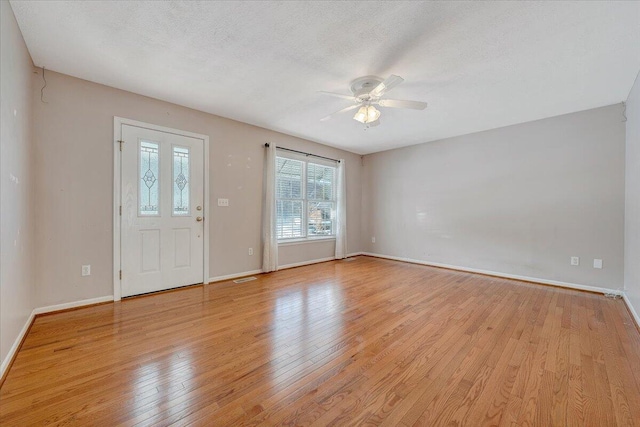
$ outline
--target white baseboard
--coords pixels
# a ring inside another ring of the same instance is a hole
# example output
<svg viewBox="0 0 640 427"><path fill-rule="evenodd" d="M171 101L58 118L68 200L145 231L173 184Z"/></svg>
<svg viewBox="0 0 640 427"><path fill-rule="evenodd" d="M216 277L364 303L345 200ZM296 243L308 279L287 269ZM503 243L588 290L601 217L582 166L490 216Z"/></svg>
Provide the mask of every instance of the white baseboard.
<svg viewBox="0 0 640 427"><path fill-rule="evenodd" d="M254 270L238 273L214 277L209 278L209 283L229 280L263 273L261 269L259 270ZM282 270L301 266L314 264L329 261L336 259L333 257L328 257L319 259L304 261L296 263L288 264L279 266L277 270ZM360 255L364 254L361 252L356 252L345 255L347 258Z"/></svg>
<svg viewBox="0 0 640 427"><path fill-rule="evenodd" d="M283 265L278 267L278 270L280 270L313 264L336 260L336 257L327 257L325 258L318 259ZM345 258L348 258L364 254L361 252L355 252L346 255Z"/></svg>
<svg viewBox="0 0 640 427"><path fill-rule="evenodd" d="M108 295L110 296L105 296L66 303L36 308L32 311L34 315L41 314L64 310L74 308L101 303L114 301L113 295Z"/></svg>
<svg viewBox="0 0 640 427"><path fill-rule="evenodd" d="M10 350L0 366L0 378L4 377L7 369L13 360L27 332L35 319L37 315L63 310L101 303L106 302L112 302L115 298L112 296L107 296L83 300L67 303L35 308L31 313L20 332L16 338Z"/></svg>
<svg viewBox="0 0 640 427"><path fill-rule="evenodd" d="M458 266L446 264L429 262L421 260L373 253L363 252L363 255L424 265L480 274L498 277L518 280L555 286L599 293L610 293L618 295L624 295L621 291L613 289L578 284L558 281L531 277L511 274L492 271Z"/></svg>
<svg viewBox="0 0 640 427"><path fill-rule="evenodd" d="M27 320L13 344L8 353L2 362L0 366L0 378L3 378L9 366L13 360L26 334L34 320L35 316L34 310L30 315Z"/></svg>
<svg viewBox="0 0 640 427"><path fill-rule="evenodd" d="M314 259L316 260L303 261L301 262L288 264L279 266L277 270L282 270L297 267L308 265L325 262L335 260L335 257L326 257L328 258Z"/></svg>
<svg viewBox="0 0 640 427"><path fill-rule="evenodd" d="M639 329L640 327L640 316L634 308L627 296L625 292L622 295L623 299L629 310L632 315L633 318L636 323Z"/></svg>
<svg viewBox="0 0 640 427"><path fill-rule="evenodd" d="M208 283L212 283L217 282L244 277L262 273L262 272L261 268L256 270L252 270L244 272L226 275L213 277L209 278L209 279Z"/></svg>

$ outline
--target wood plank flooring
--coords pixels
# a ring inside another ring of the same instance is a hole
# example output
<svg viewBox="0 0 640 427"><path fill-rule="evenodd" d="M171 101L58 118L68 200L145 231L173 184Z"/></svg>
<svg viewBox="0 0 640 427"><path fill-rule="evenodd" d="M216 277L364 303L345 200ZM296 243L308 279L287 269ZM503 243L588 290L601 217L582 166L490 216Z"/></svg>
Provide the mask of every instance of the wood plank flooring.
<svg viewBox="0 0 640 427"><path fill-rule="evenodd" d="M240 284L229 282L200 286L37 318L0 391L0 426L61 425L155 425L312 426L351 425L418 426L462 425L573 426L640 426L640 335L621 300L608 299L601 295L360 256L352 261L335 261L258 276L258 280Z"/></svg>

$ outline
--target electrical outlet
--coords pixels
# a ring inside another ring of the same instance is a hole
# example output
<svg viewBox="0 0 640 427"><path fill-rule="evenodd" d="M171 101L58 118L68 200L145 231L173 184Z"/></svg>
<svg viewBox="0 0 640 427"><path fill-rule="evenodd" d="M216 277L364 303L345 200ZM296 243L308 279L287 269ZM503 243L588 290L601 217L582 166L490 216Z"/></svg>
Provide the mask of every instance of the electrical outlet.
<svg viewBox="0 0 640 427"><path fill-rule="evenodd" d="M228 207L229 205L229 199L222 198L218 198L217 201L218 206L223 207Z"/></svg>
<svg viewBox="0 0 640 427"><path fill-rule="evenodd" d="M376 242L376 238L374 237L372 237L371 240L372 243L375 243Z"/></svg>
<svg viewBox="0 0 640 427"><path fill-rule="evenodd" d="M253 253L253 248L249 248L248 251L248 255L252 256L254 252Z"/></svg>
<svg viewBox="0 0 640 427"><path fill-rule="evenodd" d="M571 258L570 262L572 266L578 266L579 264L579 257L574 257L576 256L572 257Z"/></svg>
<svg viewBox="0 0 640 427"><path fill-rule="evenodd" d="M593 268L598 269L602 269L603 267L603 260L601 259L594 259L593 262Z"/></svg>
<svg viewBox="0 0 640 427"><path fill-rule="evenodd" d="M91 266L89 265L82 265L82 270L81 272L82 276L89 276L91 273Z"/></svg>

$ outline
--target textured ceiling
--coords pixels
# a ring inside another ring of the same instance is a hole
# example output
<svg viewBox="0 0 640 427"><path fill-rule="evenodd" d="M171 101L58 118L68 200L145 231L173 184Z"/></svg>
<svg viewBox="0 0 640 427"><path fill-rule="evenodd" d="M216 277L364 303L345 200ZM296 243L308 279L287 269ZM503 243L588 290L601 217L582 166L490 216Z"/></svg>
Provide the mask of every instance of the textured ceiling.
<svg viewBox="0 0 640 427"><path fill-rule="evenodd" d="M316 141L362 154L449 137L625 101L640 66L640 2L203 2L15 1L10 1L35 64L62 73ZM365 75L387 76L394 73L407 80L387 95L391 98L427 101L430 107L424 111L382 109L381 126L366 130L347 113L324 123L318 119L349 105L349 101L317 94L318 89L348 94L350 80Z"/></svg>

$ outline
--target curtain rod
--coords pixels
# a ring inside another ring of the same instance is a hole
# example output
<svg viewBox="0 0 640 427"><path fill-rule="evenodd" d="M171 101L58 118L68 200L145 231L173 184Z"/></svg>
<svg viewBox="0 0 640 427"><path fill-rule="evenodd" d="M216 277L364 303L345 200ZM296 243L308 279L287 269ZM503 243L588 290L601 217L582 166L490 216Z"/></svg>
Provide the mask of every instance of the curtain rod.
<svg viewBox="0 0 640 427"><path fill-rule="evenodd" d="M338 163L341 161L339 160L327 157L317 155L300 151L282 147L277 146L276 149L279 149L291 152L302 154L306 156L310 156L324 159L337 162ZM270 145L269 143L265 143L264 147L269 147Z"/></svg>

